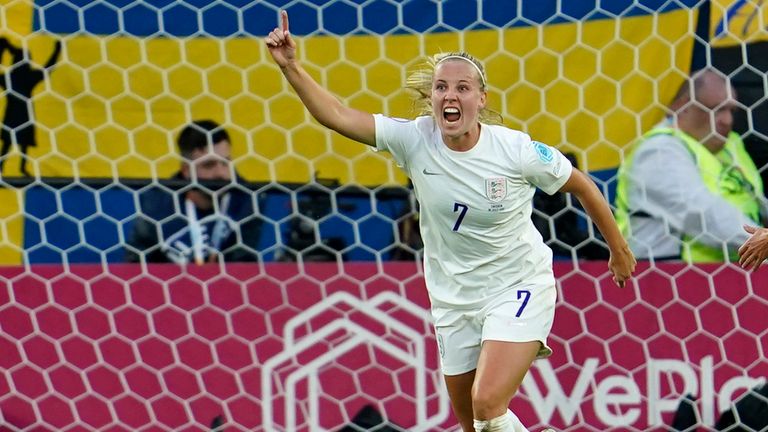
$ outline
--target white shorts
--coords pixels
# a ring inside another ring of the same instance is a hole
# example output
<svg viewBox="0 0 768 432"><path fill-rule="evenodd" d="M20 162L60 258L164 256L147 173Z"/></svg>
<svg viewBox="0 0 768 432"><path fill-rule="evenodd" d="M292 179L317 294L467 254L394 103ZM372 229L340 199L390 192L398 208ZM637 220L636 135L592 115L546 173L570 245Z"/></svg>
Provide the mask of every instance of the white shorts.
<svg viewBox="0 0 768 432"><path fill-rule="evenodd" d="M482 342L488 340L515 342L538 341L542 344L536 358L544 358L551 355L552 351L547 345L547 339L553 323L556 299L556 288L552 285L521 285L510 289L501 294L479 310L452 310L444 314L435 325L436 337L441 360L443 375L459 375L476 369Z"/></svg>

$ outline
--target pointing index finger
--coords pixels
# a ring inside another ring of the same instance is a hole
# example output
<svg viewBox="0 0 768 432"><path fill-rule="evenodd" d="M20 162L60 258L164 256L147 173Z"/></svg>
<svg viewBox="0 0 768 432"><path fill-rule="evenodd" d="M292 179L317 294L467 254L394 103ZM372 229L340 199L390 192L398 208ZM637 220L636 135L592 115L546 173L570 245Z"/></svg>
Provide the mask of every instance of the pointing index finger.
<svg viewBox="0 0 768 432"><path fill-rule="evenodd" d="M288 32L289 30L289 23L288 14L286 10L281 10L281 27L284 32Z"/></svg>

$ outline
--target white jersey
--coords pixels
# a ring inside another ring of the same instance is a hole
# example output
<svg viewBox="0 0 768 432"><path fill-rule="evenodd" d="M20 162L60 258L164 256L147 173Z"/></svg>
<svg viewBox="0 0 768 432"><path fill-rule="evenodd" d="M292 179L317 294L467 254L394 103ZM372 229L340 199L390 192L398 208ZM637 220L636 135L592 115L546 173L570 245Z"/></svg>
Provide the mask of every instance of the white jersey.
<svg viewBox="0 0 768 432"><path fill-rule="evenodd" d="M453 309L475 309L484 306L495 296L522 283L540 283L554 286L552 267L552 253L531 221L532 201L536 186L550 195L559 190L571 175L572 166L562 153L546 145L533 141L524 133L500 126L482 124L478 142L471 150L464 152L452 151L444 143L432 116L419 117L411 121L375 115L377 149L390 152L411 179L420 205L420 227L424 245L424 266L426 283L435 317Z"/></svg>

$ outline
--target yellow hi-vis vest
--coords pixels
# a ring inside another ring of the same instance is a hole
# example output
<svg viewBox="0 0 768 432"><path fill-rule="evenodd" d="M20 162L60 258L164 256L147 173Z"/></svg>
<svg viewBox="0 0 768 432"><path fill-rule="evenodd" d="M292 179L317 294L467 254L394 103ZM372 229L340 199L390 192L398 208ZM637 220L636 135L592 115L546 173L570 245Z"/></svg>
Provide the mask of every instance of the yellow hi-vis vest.
<svg viewBox="0 0 768 432"><path fill-rule="evenodd" d="M703 181L710 192L720 196L740 210L757 224L761 221L759 197L763 195L763 184L758 170L747 152L739 135L733 132L729 133L723 150L719 153L720 157L713 154L693 137L678 129L666 127L660 127L651 130L643 136L644 140L656 135L666 134L675 136L683 142L695 160ZM711 262L738 261L737 251L731 251L726 258L722 247L710 247L687 236L683 236L682 259L688 262L702 263ZM626 236L630 235L629 218L628 192L630 179L628 173L633 163L634 150L619 168L616 199L616 219L622 233Z"/></svg>

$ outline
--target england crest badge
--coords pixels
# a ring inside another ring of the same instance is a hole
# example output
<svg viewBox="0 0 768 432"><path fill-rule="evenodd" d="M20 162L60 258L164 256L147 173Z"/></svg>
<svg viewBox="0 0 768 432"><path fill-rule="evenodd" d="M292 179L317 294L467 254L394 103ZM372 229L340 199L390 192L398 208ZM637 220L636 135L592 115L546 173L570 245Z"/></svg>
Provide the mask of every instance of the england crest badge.
<svg viewBox="0 0 768 432"><path fill-rule="evenodd" d="M507 185L506 178L502 177L495 178L485 178L486 196L490 201L494 202L498 202L503 200L507 195Z"/></svg>

